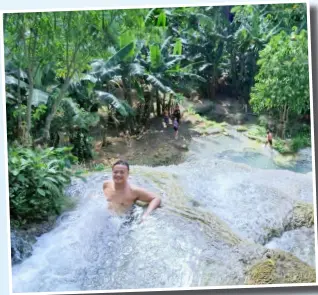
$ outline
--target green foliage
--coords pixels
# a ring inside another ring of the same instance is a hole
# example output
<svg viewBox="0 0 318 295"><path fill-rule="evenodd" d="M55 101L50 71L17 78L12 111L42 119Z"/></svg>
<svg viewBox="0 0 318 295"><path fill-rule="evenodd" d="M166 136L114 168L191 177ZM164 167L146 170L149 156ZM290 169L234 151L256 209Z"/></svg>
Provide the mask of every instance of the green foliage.
<svg viewBox="0 0 318 295"><path fill-rule="evenodd" d="M40 105L38 106L40 107L37 107L32 116L32 118L36 121L40 120L41 117L45 114L47 110L47 106L42 104Z"/></svg>
<svg viewBox="0 0 318 295"><path fill-rule="evenodd" d="M101 163L100 164L96 164L93 169L95 170L93 171L101 171L105 170L105 166Z"/></svg>
<svg viewBox="0 0 318 295"><path fill-rule="evenodd" d="M259 115L258 121L259 125L266 128L268 127L268 118L266 116L262 115L260 117Z"/></svg>
<svg viewBox="0 0 318 295"><path fill-rule="evenodd" d="M45 138L55 138L61 133L67 133L74 147L73 151L81 161L93 157L88 133L99 123L105 127L104 133L111 121L120 129L136 130L146 123L154 97L146 97L145 92L156 93L156 102L158 106L170 103L182 103L185 95L196 89L206 98L214 98L221 79L225 82L225 91L231 91L232 95L242 97L246 102L250 96L253 110L259 113L271 111L274 117L284 113L283 108L295 118L309 109L306 15L306 4L277 4L273 5L246 5L233 7L234 20L230 21L223 7L192 7L91 11L33 13L25 14L11 14L5 17L6 90L8 121L8 137L12 143L17 137L20 143L24 143L25 127L29 128L34 141L43 133ZM164 101L162 93L171 94L172 100ZM99 110L105 107L108 111L104 119ZM54 141L45 140L50 144Z"/></svg>
<svg viewBox="0 0 318 295"><path fill-rule="evenodd" d="M273 148L277 150L278 152L282 154L286 154L291 152L290 148L287 143L287 142L279 138L275 138L275 140L273 140Z"/></svg>
<svg viewBox="0 0 318 295"><path fill-rule="evenodd" d="M72 153L77 157L80 162L88 160L90 160L93 158L92 147L92 138L88 136L88 131L84 129L79 129L72 133L70 138L70 142L73 146Z"/></svg>
<svg viewBox="0 0 318 295"><path fill-rule="evenodd" d="M70 152L71 148L55 149L51 148L42 150L34 150L18 147L11 147L9 150L9 184L10 206L10 215L12 219L21 224L46 220L49 216L59 214L65 204L64 189L70 182L71 173L69 167L76 159Z"/></svg>
<svg viewBox="0 0 318 295"><path fill-rule="evenodd" d="M248 133L249 135L259 137L263 137L265 138L267 134L266 132L266 128L263 126L255 126L255 127L249 130Z"/></svg>
<svg viewBox="0 0 318 295"><path fill-rule="evenodd" d="M260 53L260 58L258 62L260 69L256 77L256 82L255 86L252 90L250 102L254 111L258 113L274 109L282 111L285 105L288 107L289 111L298 114L308 111L310 107L309 102L309 88L308 65L308 59L307 34L305 30L299 34L293 33L289 36L283 30L281 33L271 38L270 42Z"/></svg>
<svg viewBox="0 0 318 295"><path fill-rule="evenodd" d="M292 139L291 148L292 151L295 152L299 151L301 149L306 147L310 147L311 145L311 139L310 134L301 134L299 135L298 135Z"/></svg>
<svg viewBox="0 0 318 295"><path fill-rule="evenodd" d="M180 39L177 39L176 43L175 44L173 54L176 55L181 55L182 53L182 43Z"/></svg>

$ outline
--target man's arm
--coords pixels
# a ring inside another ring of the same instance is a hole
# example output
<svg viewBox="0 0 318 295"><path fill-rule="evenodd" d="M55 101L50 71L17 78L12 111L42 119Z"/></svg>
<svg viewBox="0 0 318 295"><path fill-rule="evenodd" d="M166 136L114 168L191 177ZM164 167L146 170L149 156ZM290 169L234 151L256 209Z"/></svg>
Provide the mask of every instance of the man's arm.
<svg viewBox="0 0 318 295"><path fill-rule="evenodd" d="M135 188L135 192L137 196L136 200L149 203L149 204L142 218L143 219L144 219L154 210L159 207L161 203L161 199L153 193L145 190L141 188Z"/></svg>

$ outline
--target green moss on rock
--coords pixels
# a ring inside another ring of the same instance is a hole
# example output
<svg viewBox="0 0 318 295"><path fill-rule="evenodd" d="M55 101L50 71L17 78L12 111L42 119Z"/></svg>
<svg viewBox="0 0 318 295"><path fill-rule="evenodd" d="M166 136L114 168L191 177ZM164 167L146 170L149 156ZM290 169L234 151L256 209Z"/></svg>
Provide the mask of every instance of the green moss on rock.
<svg viewBox="0 0 318 295"><path fill-rule="evenodd" d="M289 216L287 220L287 223L285 227L287 231L288 230L297 229L297 228L306 227L310 228L310 227L314 226L314 208L312 204L308 203L301 202L297 202L294 206L293 210Z"/></svg>
<svg viewBox="0 0 318 295"><path fill-rule="evenodd" d="M276 251L269 257L265 258L255 264L248 270L245 283L249 285L276 284L308 283L314 283L316 280L316 275L314 269L291 254L281 251Z"/></svg>
<svg viewBox="0 0 318 295"><path fill-rule="evenodd" d="M236 130L239 132L244 132L248 130L248 128L244 126L238 126Z"/></svg>

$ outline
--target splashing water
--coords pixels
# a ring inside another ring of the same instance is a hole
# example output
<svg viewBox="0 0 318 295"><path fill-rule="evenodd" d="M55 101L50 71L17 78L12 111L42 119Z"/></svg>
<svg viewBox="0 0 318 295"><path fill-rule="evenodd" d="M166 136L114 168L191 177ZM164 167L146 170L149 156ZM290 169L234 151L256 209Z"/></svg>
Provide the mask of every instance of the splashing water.
<svg viewBox="0 0 318 295"><path fill-rule="evenodd" d="M39 238L34 246L33 255L18 265L13 266L13 292L135 289L144 288L166 288L213 285L232 285L244 283L246 268L256 259L261 258L267 248L278 248L290 252L308 264L314 266L314 240L313 229L303 228L284 233L285 225L296 201L312 203L312 173L303 174L285 170L271 170L261 165L245 165L253 162L238 163L226 151L238 146L243 149L247 147L241 138L211 137L199 140L190 151L186 162L177 166L159 167L154 168L137 166L132 167L130 181L162 196L162 207L156 210L145 223L139 223L143 208L138 206L134 209L132 222L127 225L125 218L114 216L107 211L101 184L109 177L111 173L96 173L88 177L87 182L75 181L68 189L68 194L78 202L77 208L60 216L56 228ZM273 230L283 233L281 237L272 239ZM229 155L230 159L224 159L224 155ZM247 159L254 156L246 154Z"/></svg>

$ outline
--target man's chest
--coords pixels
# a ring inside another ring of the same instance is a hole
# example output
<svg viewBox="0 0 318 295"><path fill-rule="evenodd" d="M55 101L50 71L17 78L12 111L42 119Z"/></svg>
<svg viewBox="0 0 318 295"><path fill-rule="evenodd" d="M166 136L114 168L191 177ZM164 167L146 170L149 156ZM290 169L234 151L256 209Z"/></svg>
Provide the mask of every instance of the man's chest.
<svg viewBox="0 0 318 295"><path fill-rule="evenodd" d="M130 191L126 191L118 192L111 189L106 190L105 192L107 200L112 203L118 204L123 206L132 204L135 200L135 198L134 194Z"/></svg>

